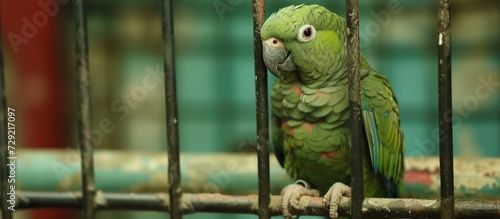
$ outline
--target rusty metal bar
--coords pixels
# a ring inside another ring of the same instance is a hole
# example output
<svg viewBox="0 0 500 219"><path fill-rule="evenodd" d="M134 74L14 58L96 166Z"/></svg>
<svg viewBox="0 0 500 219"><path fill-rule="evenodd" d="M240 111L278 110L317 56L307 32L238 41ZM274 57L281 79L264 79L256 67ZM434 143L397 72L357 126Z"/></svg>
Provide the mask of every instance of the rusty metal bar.
<svg viewBox="0 0 500 219"><path fill-rule="evenodd" d="M259 194L258 211L259 219L266 219L270 218L269 208L268 207L270 203L270 187L269 152L269 135L268 106L267 71L263 59L263 48L260 33L261 27L265 20L265 0L253 0L253 10L254 52L255 83L256 105L257 136L258 164L258 182Z"/></svg>
<svg viewBox="0 0 500 219"><path fill-rule="evenodd" d="M0 176L1 180L0 189L1 194L0 197L2 201L1 207L3 219L12 219L12 211L8 209L9 205L10 204L6 201L9 200L9 195L7 194L10 189L10 184L8 181L9 172L8 159L8 142L7 133L8 127L7 123L8 123L7 117L8 111L6 103L6 88L4 67L3 56L3 51L1 19L1 12L0 14L0 167Z"/></svg>
<svg viewBox="0 0 500 219"><path fill-rule="evenodd" d="M349 95L350 131L350 143L351 183L352 196L351 209L353 219L358 219L363 217L362 210L362 204L364 197L363 166L363 139L364 139L361 120L361 109L360 88L361 84L360 79L360 60L359 33L358 0L346 0L346 15L347 37L347 53L348 73Z"/></svg>
<svg viewBox="0 0 500 219"><path fill-rule="evenodd" d="M166 116L168 156L168 176L169 188L170 218L174 219L178 219L182 218L182 213L180 210L180 204L182 195L181 184L181 175L180 170L178 121L177 106L175 66L174 41L173 14L173 5L172 0L162 0L161 2L163 49L163 56L165 80L166 112Z"/></svg>
<svg viewBox="0 0 500 219"><path fill-rule="evenodd" d="M364 215L368 217L391 218L397 217L406 218L439 218L440 214L439 210L440 204L438 200L420 199L398 199L376 198L366 198L362 204ZM184 213L214 212L254 214L259 214L260 210L257 206L258 196L254 195L240 196L234 196L218 194L203 193L193 194L184 192L180 211ZM148 194L102 193L98 192L96 198L97 210L129 210L162 211L169 208L168 195L164 193ZM79 208L82 201L81 193L75 192L54 193L50 192L19 192L18 209L24 209L46 207ZM456 213L458 218L500 218L500 201L481 201L457 200ZM294 215L305 215L328 216L328 210L324 208L321 197L302 196L300 200L306 206L304 210L290 209ZM281 196L270 196L269 216L276 216L281 215ZM350 216L349 212L351 199L343 196L339 208L339 216Z"/></svg>
<svg viewBox="0 0 500 219"><path fill-rule="evenodd" d="M74 14L76 33L76 65L77 79L76 83L77 87L77 98L78 104L77 109L79 145L81 159L82 177L82 187L84 202L81 203L84 211L84 218L89 219L94 218L95 213L94 209L95 205L95 189L93 159L93 144L90 138L91 128L90 101L90 77L88 59L88 46L86 20L84 8L84 0L74 0Z"/></svg>
<svg viewBox="0 0 500 219"><path fill-rule="evenodd" d="M451 114L452 114L451 67L451 40L450 17L450 6L451 0L439 0L438 19L438 60L438 79L439 111L439 128L440 150L441 197L441 218L454 218L454 185L453 162L453 134Z"/></svg>

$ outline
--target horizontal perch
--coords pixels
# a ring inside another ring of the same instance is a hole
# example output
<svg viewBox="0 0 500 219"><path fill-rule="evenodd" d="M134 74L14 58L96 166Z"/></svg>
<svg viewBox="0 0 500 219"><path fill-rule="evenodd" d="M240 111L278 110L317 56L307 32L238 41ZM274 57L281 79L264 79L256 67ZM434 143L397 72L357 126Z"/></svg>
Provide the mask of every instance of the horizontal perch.
<svg viewBox="0 0 500 219"><path fill-rule="evenodd" d="M235 196L203 193L197 194L183 194L180 206L181 210L184 214L203 212L244 213L257 214L258 195ZM439 201L424 199L396 199L366 198L363 203L363 214L368 217L397 217L440 218ZM96 196L95 201L98 210L134 210L169 211L168 195L164 193L148 194L127 194L103 193L99 191ZM18 192L18 209L45 207L82 208L82 197L80 192ZM500 201L476 201L456 200L455 208L457 218L500 218ZM299 215L328 215L328 211L322 206L322 197L311 197L305 196L300 199L300 204L307 207L303 210L290 209L293 214ZM271 196L271 202L269 207L271 215L281 215L281 196ZM339 209L339 215L344 216L349 216L350 198L343 197Z"/></svg>
<svg viewBox="0 0 500 219"><path fill-rule="evenodd" d="M181 153L182 188L184 192L197 193L219 193L239 195L257 193L257 155L250 153L209 153L201 154ZM154 152L101 150L94 152L96 189L107 192L127 192L142 193L167 192L167 154ZM16 187L18 191L81 191L80 158L78 151L71 149L64 150L19 150L16 162ZM500 158L455 158L455 197L463 199L500 199ZM439 197L439 164L438 157L405 157L405 164L406 171L402 196L408 198L423 198L434 199ZM271 177L271 192L278 195L281 189L292 181L279 165L273 156L270 165Z"/></svg>

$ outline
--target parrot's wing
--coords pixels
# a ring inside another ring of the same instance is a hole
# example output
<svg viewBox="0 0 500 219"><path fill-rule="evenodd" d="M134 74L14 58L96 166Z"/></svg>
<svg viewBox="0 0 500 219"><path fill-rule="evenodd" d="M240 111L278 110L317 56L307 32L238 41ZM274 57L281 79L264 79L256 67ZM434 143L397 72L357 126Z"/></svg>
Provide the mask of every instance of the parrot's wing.
<svg viewBox="0 0 500 219"><path fill-rule="evenodd" d="M283 149L283 141L284 131L282 126L282 122L280 118L274 115L272 117L272 125L271 129L272 141L273 146L275 155L281 166L284 167L284 158L285 160Z"/></svg>
<svg viewBox="0 0 500 219"><path fill-rule="evenodd" d="M397 182L402 178L403 164L404 142L403 132L400 127L400 118L398 106L396 98L393 93L390 83L385 77L379 74L370 74L362 80L361 96L362 100L362 112L365 131L366 134L372 163L375 173L382 174L388 180Z"/></svg>

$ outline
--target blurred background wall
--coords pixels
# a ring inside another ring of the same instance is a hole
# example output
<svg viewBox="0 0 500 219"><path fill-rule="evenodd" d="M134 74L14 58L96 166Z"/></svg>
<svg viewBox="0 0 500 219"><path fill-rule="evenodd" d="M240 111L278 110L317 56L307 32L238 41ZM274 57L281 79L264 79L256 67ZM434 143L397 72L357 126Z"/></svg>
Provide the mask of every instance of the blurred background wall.
<svg viewBox="0 0 500 219"><path fill-rule="evenodd" d="M177 82L181 151L186 152L211 152L224 151L241 152L255 143L255 101L253 71L252 12L250 0L174 0ZM97 149L117 149L145 151L164 151L166 147L161 29L159 1L147 0L88 0L87 5L87 17L92 99L93 139ZM72 8L68 0L1 0L2 42L5 60L8 94L8 104L18 110L18 146L23 147L47 147L68 148L76 146L74 58ZM402 125L405 133L407 156L429 156L438 154L437 94L437 2L429 0L384 0L380 1L360 1L360 15L361 47L371 65L390 79L400 104ZM454 0L452 7L452 46L454 146L456 156L487 157L500 157L500 60L500 2L493 0ZM166 213L136 212L100 212L97 218L166 218ZM24 211L20 214L29 218L75 218L73 211L50 210L46 211ZM345 15L344 1L306 1L305 3L318 3L341 15ZM267 16L282 7L303 1L267 1L266 12ZM252 216L220 214L195 214L185 218L256 218ZM99 123L110 120L115 128L108 134L98 130Z"/></svg>

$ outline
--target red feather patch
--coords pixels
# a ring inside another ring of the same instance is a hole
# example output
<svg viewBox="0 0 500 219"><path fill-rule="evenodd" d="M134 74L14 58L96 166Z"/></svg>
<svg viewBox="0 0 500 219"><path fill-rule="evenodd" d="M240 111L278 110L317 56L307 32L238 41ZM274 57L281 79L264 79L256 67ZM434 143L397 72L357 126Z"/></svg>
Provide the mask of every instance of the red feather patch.
<svg viewBox="0 0 500 219"><path fill-rule="evenodd" d="M336 154L338 149L335 150L323 152L319 153L322 155L320 156L326 159L332 159L334 158Z"/></svg>

